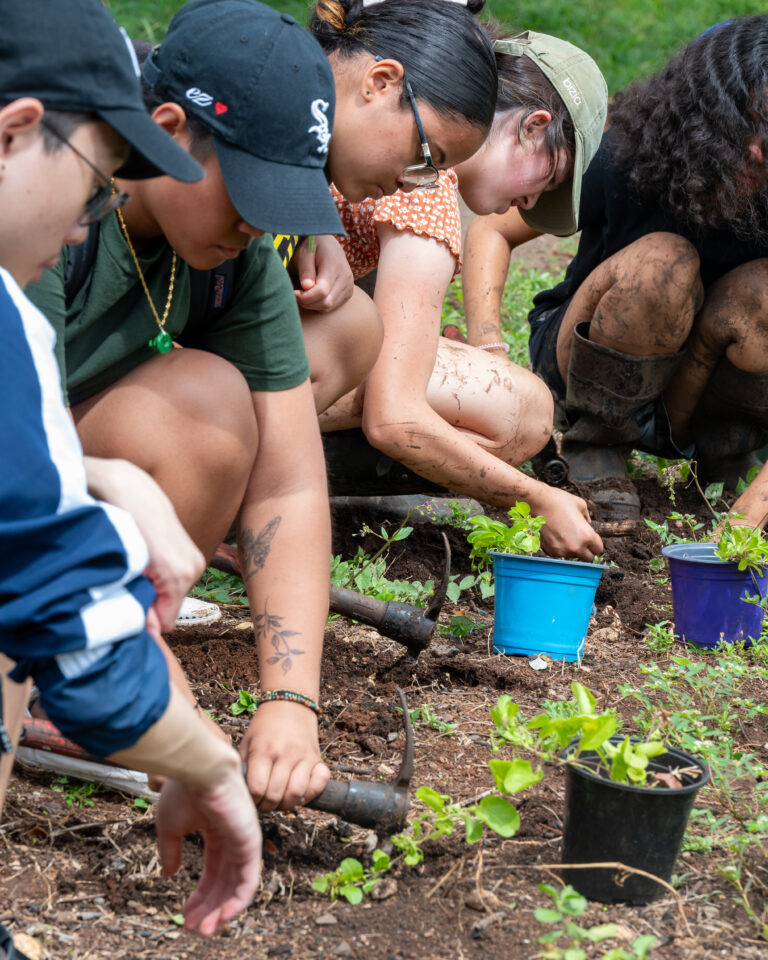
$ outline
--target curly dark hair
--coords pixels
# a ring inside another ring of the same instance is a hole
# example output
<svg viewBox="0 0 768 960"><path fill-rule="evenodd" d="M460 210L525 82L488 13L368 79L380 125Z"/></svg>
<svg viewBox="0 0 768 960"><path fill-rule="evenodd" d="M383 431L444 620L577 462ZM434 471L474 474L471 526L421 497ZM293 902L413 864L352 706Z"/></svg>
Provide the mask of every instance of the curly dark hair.
<svg viewBox="0 0 768 960"><path fill-rule="evenodd" d="M635 83L614 98L609 114L615 165L627 171L629 186L640 196L654 200L679 223L699 232L708 229L727 228L742 236L762 241L768 238L768 15L742 17L716 25L695 38L655 76Z"/></svg>

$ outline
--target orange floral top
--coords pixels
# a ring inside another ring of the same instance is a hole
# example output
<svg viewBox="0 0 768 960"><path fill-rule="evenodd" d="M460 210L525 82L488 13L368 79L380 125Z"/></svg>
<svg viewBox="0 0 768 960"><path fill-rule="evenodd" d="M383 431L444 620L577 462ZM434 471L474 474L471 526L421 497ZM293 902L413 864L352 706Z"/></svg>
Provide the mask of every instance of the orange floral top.
<svg viewBox="0 0 768 960"><path fill-rule="evenodd" d="M376 223L389 223L397 229L436 239L445 244L456 259L455 274L461 269L461 223L457 189L458 179L454 170L441 171L437 189L417 189L407 193L400 192L377 199L370 198L358 203L347 202L332 183L331 191L347 236L340 239L355 279L365 275L377 267L380 250L376 229Z"/></svg>

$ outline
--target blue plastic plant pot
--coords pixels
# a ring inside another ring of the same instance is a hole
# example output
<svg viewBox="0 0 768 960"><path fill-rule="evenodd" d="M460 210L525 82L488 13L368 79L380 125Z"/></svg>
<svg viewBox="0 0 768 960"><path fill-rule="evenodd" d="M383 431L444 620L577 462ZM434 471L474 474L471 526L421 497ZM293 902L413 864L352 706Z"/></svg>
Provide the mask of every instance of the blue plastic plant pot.
<svg viewBox="0 0 768 960"><path fill-rule="evenodd" d="M768 584L768 569L762 577L747 570L739 572L736 561L723 561L716 557L714 543L699 542L666 546L661 550L668 563L671 577L675 630L682 641L709 648L715 647L721 640L727 642L745 641L748 645L761 634L763 614L761 606L743 601L744 596L765 595Z"/></svg>
<svg viewBox="0 0 768 960"><path fill-rule="evenodd" d="M495 583L494 650L506 654L532 655L545 654L557 660L576 661L582 652L598 583L606 565L541 557L532 557L489 552L492 558Z"/></svg>

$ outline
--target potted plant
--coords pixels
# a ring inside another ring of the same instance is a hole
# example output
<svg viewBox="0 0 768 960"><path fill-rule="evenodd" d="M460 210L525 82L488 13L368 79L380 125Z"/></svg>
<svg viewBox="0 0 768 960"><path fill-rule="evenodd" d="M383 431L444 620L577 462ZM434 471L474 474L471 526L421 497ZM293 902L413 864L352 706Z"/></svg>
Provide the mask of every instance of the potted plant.
<svg viewBox="0 0 768 960"><path fill-rule="evenodd" d="M748 645L761 635L768 576L764 566L768 561L768 544L759 529L724 520L717 541L685 541L669 544L661 550L669 565L672 589L675 631L682 641L711 649L721 642L744 642Z"/></svg>
<svg viewBox="0 0 768 960"><path fill-rule="evenodd" d="M472 517L467 521L475 528L467 535L472 548L470 555L480 567L492 562L495 582L494 617L494 650L508 654L536 655L544 653L555 659L574 661L581 656L598 583L605 565L574 560L563 560L534 555L540 551L540 531L545 522L544 516L532 516L528 503L518 502L507 512L512 522L508 525L483 515Z"/></svg>
<svg viewBox="0 0 768 960"><path fill-rule="evenodd" d="M554 716L542 713L526 721L520 716L520 707L504 694L492 710L494 750L500 751L500 743L513 747L513 759L489 761L498 789L507 795L519 792L544 778L542 764L564 763L566 767L566 793L562 856L563 864L621 864L652 876L623 871L615 866L563 867L563 878L586 897L604 902L625 901L636 904L648 903L665 892L654 876L669 884L696 792L709 781L708 768L698 759L664 745L657 737L645 741L617 734L619 721L614 709L595 713L595 696L580 683L571 684L574 699ZM536 757L536 768L524 754Z"/></svg>

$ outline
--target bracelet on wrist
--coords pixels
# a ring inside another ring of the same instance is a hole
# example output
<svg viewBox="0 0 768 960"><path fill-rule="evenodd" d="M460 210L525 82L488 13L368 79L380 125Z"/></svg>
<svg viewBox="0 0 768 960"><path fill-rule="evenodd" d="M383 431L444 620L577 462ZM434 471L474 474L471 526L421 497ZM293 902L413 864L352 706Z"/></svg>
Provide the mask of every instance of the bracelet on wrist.
<svg viewBox="0 0 768 960"><path fill-rule="evenodd" d="M503 350L508 354L510 349L509 344L499 341L495 342L480 344L477 345L478 349L485 350L494 350L499 349Z"/></svg>
<svg viewBox="0 0 768 960"><path fill-rule="evenodd" d="M279 701L284 701L297 703L308 708L317 716L321 716L322 711L318 703L309 697L294 691L286 690L275 690L263 693L258 699L257 707L266 702Z"/></svg>

